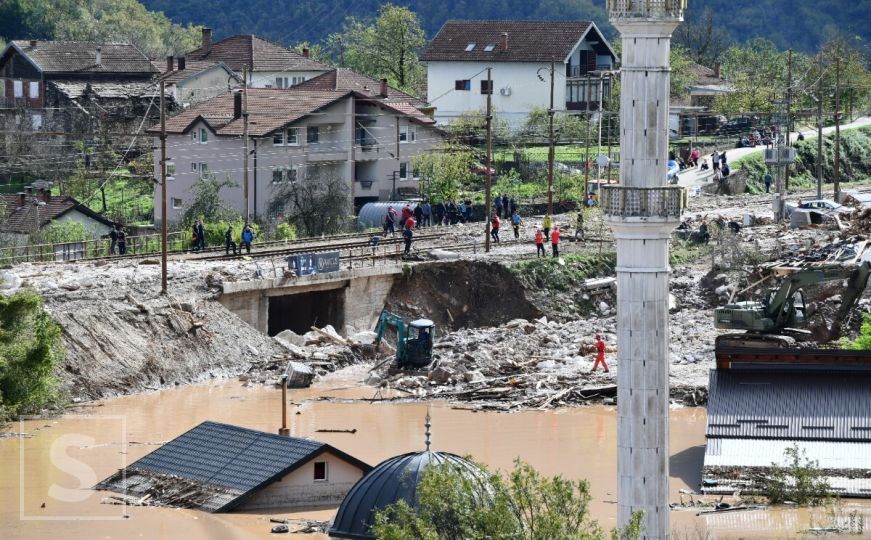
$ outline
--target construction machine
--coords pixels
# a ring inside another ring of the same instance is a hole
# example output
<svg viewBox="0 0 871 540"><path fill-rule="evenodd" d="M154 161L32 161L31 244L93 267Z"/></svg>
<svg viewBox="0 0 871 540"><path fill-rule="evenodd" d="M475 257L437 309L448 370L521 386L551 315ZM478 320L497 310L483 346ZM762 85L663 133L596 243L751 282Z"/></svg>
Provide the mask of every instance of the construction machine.
<svg viewBox="0 0 871 540"><path fill-rule="evenodd" d="M380 344L386 329L391 327L395 330L397 337L395 360L396 367L418 369L425 367L432 362L433 343L435 336L435 324L429 319L419 319L406 323L402 317L384 309L380 315L378 323L375 330L377 335L374 342L376 347Z"/></svg>
<svg viewBox="0 0 871 540"><path fill-rule="evenodd" d="M832 281L846 281L842 296L841 305L827 336L829 341L840 338L840 325L861 297L871 274L871 261L865 260L859 264L846 266L837 264L822 265L796 271L788 275L779 288L769 290L761 301L753 300L728 304L715 310L715 328L746 331L741 334L724 334L717 337L716 346L718 350L725 347L770 348L794 347L797 337L808 336L810 332L801 328L807 324L807 308L804 288Z"/></svg>

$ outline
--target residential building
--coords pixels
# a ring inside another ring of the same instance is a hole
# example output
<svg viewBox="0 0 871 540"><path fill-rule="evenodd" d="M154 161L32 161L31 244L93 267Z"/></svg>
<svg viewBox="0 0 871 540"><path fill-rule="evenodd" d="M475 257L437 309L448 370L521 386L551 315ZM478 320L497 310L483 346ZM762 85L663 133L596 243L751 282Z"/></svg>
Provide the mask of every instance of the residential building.
<svg viewBox="0 0 871 540"><path fill-rule="evenodd" d="M160 79L164 81L166 94L183 109L228 92L242 85L242 77L231 69L223 62L203 61L188 61L184 56L176 59L172 56L167 56L165 65L159 65L155 62L156 67L162 68Z"/></svg>
<svg viewBox="0 0 871 540"><path fill-rule="evenodd" d="M28 186L21 193L0 195L0 244L11 246L29 244L31 235L54 223L61 224L70 222L82 224L89 237L97 238L108 234L114 223L70 196L51 195L50 185L46 183L45 187L38 185ZM83 257L85 252L84 241L56 246L55 259L60 260L70 260Z"/></svg>
<svg viewBox="0 0 871 540"><path fill-rule="evenodd" d="M171 506L182 506L210 512L337 505L359 479L372 469L369 465L330 445L312 440L269 433L216 422L205 421L99 483L95 488L141 497L159 487L155 502Z"/></svg>
<svg viewBox="0 0 871 540"><path fill-rule="evenodd" d="M695 63L689 67L693 75L693 80L685 97L670 100L670 130L673 135L685 136L700 133L711 133L719 127L721 122L721 117L711 113L715 98L733 93L734 88L730 82L721 77L719 63L714 65L714 69Z"/></svg>
<svg viewBox="0 0 871 540"><path fill-rule="evenodd" d="M611 80L598 74L613 70L618 57L592 21L490 21L448 20L422 54L420 59L427 64L427 102L435 111L435 119L440 124L449 122L464 113L485 109L487 94L491 94L493 109L515 127L521 125L532 108L550 108L551 65L554 67L554 109L569 111L597 111L602 98L610 96ZM487 68L491 68L491 86L487 87Z"/></svg>
<svg viewBox="0 0 871 540"><path fill-rule="evenodd" d="M249 89L247 103L249 126L249 182L250 210L255 217L283 213L269 202L289 187L308 178L321 181L340 179L346 184L356 206L376 200L389 200L394 193L412 194L418 192L418 182L414 175L412 158L431 149L442 141L442 132L434 127L434 121L406 101L392 101L385 81L377 94L343 90L299 89ZM243 95L238 92L217 97L192 107L167 121L168 175L168 220L179 222L197 179L210 175L232 180L235 186L222 189L222 195L232 208L244 213L244 194ZM155 188L155 221L162 220L160 189ZM155 171L159 171L160 154L155 152ZM159 125L148 130L153 135L159 134Z"/></svg>
<svg viewBox="0 0 871 540"><path fill-rule="evenodd" d="M144 54L131 44L67 41L18 40L10 42L0 56L0 128L4 133L0 149L8 156L31 156L28 160L10 161L13 173L30 173L51 179L66 175L75 165L76 159L83 152L71 142L81 142L86 147L109 138L117 147L131 145L126 157L132 158L147 150L150 142L146 138L131 139L138 129L159 118L159 109L156 105L157 87L154 80L159 72Z"/></svg>
<svg viewBox="0 0 871 540"><path fill-rule="evenodd" d="M329 71L330 67L313 60L308 56L308 49L301 54L253 35L235 35L213 43L211 29L203 27L201 47L184 55L188 60L201 61L222 62L235 72L241 75L244 69L248 69L248 86L256 88L287 88Z"/></svg>

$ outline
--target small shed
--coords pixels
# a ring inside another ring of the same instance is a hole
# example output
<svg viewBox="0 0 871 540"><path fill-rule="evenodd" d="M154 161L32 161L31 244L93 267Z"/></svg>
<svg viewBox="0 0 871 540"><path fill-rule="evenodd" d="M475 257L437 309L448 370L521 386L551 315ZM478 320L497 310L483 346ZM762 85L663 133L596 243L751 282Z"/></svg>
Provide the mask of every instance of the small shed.
<svg viewBox="0 0 871 540"><path fill-rule="evenodd" d="M371 470L371 466L327 444L307 439L283 436L207 420L99 483L95 488L137 497L149 496L149 500L156 505L192 508L212 512L266 508L309 507L339 504L355 483Z"/></svg>

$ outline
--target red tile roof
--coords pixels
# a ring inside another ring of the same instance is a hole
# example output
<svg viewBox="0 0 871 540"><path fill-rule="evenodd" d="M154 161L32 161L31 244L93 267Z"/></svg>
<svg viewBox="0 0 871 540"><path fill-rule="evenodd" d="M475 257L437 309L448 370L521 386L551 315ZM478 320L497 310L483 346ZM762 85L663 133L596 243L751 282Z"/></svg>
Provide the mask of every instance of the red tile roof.
<svg viewBox="0 0 871 540"><path fill-rule="evenodd" d="M380 81L346 68L337 68L294 86L295 90L335 90L354 91L365 95L378 96L380 92ZM392 101L408 102L421 107L425 104L416 97L389 86L387 100Z"/></svg>
<svg viewBox="0 0 871 540"><path fill-rule="evenodd" d="M221 62L206 60L207 61L194 60L192 61L186 61L185 69L182 70L178 69L177 62L174 70L169 72L164 71L166 67L165 62L162 71L161 79L165 81L167 85L175 84L195 75L217 66L220 66L229 70L231 69ZM241 76L238 74L237 79L241 81Z"/></svg>
<svg viewBox="0 0 871 540"><path fill-rule="evenodd" d="M255 72L270 71L310 71L327 70L331 68L286 48L253 35L236 35L217 42L213 43L208 54L204 54L201 47L184 55L191 60L199 60L222 61L234 71L241 73L247 64L248 69Z"/></svg>
<svg viewBox="0 0 871 540"><path fill-rule="evenodd" d="M529 62L563 62L592 25L591 21L543 21L473 20L447 20L420 57L422 61ZM500 47L502 33L508 33L508 51L502 51ZM492 51L485 51L485 47L493 45ZM465 50L474 43L472 50Z"/></svg>
<svg viewBox="0 0 871 540"><path fill-rule="evenodd" d="M39 206L37 215L37 205L32 202L37 195L26 195L24 205L20 205L20 196L16 194L2 194L0 198L0 214L7 216L0 226L0 230L11 233L30 234L70 211L76 210L97 221L110 226L114 223L105 218L69 196L50 196L44 205Z"/></svg>

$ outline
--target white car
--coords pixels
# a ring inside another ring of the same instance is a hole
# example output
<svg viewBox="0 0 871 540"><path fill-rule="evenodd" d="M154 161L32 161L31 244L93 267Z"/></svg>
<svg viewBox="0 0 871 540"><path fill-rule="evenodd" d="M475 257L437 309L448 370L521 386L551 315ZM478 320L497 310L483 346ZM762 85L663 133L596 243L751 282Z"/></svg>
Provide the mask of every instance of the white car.
<svg viewBox="0 0 871 540"><path fill-rule="evenodd" d="M841 215L851 213L852 209L839 204L833 201L824 199L815 200L802 201L801 206L790 204L786 204L786 210L787 218L794 222L792 226L797 226L815 224L833 220L835 214Z"/></svg>

